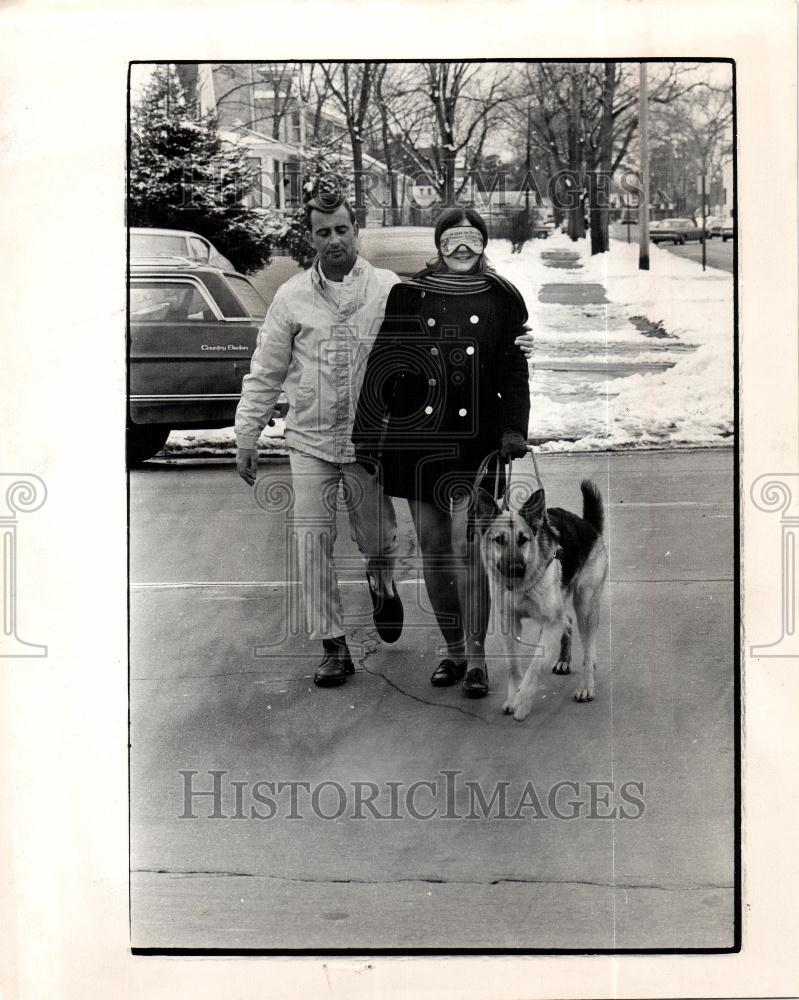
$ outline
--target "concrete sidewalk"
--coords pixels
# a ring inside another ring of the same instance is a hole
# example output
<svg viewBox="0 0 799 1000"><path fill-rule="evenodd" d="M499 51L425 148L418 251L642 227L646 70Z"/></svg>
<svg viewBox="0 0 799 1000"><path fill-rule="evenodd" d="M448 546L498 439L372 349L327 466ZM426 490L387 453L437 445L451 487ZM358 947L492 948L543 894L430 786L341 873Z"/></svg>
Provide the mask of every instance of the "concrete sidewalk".
<svg viewBox="0 0 799 1000"><path fill-rule="evenodd" d="M541 456L549 504L580 510L580 479L594 478L606 502L611 574L600 627L597 699L584 706L571 700L576 678L546 674L535 711L522 724L502 715L502 670L493 664L491 695L478 703L428 684L440 643L424 592L407 505L398 500L402 548L398 578L409 624L396 646L382 646L371 623L368 590L343 517L337 547L356 675L341 689L321 691L311 684L318 649L293 632L298 604L286 580L286 510L264 513L230 467L144 468L131 475L131 678L132 940L135 947L314 949L350 948L545 949L729 948L733 943L733 456L731 450ZM289 788L259 791L275 805L270 819L253 786L258 782L299 782L293 819ZM290 475L287 464L262 468L276 500ZM369 794L375 785L378 818L355 799Z"/></svg>

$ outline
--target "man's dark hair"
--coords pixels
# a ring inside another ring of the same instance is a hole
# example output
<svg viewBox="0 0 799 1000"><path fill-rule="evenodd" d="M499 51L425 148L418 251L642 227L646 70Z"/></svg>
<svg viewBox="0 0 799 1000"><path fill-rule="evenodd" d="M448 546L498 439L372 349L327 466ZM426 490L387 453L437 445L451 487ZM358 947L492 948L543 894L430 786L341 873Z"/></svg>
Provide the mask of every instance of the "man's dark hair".
<svg viewBox="0 0 799 1000"><path fill-rule="evenodd" d="M333 214L342 204L346 207L351 223L356 223L356 213L345 196L346 188L342 180L332 175L324 175L316 180L304 207L304 220L307 231L311 232L311 211L316 210L325 214Z"/></svg>

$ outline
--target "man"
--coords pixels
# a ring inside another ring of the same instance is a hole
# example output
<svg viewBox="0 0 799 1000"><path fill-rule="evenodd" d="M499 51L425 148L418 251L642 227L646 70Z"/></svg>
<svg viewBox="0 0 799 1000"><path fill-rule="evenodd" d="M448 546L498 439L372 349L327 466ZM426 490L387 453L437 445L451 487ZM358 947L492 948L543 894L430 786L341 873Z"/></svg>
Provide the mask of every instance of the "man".
<svg viewBox="0 0 799 1000"><path fill-rule="evenodd" d="M257 441L283 388L289 401L285 435L290 457L294 495L294 536L297 540L307 625L310 635L323 641L323 658L314 675L316 685L326 687L341 685L355 671L344 633L342 608L333 556L336 527L336 496L342 481L352 534L365 561L377 632L386 643L396 641L402 631L403 609L392 578L398 541L392 500L384 497L378 481L356 461L351 436L359 387L368 353L382 320L389 291L400 279L391 271L374 268L357 253L358 226L353 208L337 193L316 194L305 206L305 223L317 256L312 267L279 287L259 334L250 372L244 379L236 419L238 474L252 487L257 475Z"/></svg>

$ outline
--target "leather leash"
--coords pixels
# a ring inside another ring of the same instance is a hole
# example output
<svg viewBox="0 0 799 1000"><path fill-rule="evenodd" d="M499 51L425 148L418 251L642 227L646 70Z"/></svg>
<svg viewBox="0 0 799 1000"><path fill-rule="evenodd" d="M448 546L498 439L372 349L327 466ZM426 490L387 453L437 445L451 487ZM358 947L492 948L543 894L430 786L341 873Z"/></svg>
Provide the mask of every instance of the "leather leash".
<svg viewBox="0 0 799 1000"><path fill-rule="evenodd" d="M494 474L493 498L498 504L500 501L500 475L504 469L505 482L501 505L503 510L509 511L509 497L513 464L513 459L503 459L498 449L489 453L483 460L476 474L474 485L475 490L482 486L482 480L488 475L492 462L496 462ZM532 460L536 479L540 488L544 488L537 463L533 446L527 445L527 451Z"/></svg>

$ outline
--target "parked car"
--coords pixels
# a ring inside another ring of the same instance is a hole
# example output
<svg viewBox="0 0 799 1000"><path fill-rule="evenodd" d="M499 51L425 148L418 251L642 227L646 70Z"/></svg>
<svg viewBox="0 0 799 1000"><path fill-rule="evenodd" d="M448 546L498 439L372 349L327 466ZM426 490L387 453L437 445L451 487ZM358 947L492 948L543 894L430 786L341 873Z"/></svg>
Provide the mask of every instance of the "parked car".
<svg viewBox="0 0 799 1000"><path fill-rule="evenodd" d="M129 230L130 238L130 258L163 256L187 258L227 270L234 270L232 263L218 251L210 241L194 232L169 229L134 227Z"/></svg>
<svg viewBox="0 0 799 1000"><path fill-rule="evenodd" d="M688 218L674 218L654 221L650 225L650 238L653 243L665 242L669 241L675 244L683 244L690 240L696 240L701 241L703 237L702 227L697 224L695 220Z"/></svg>
<svg viewBox="0 0 799 1000"><path fill-rule="evenodd" d="M721 217L710 215L705 219L705 231L707 239L712 239L715 237L720 237L722 234L721 230L722 230L723 221Z"/></svg>
<svg viewBox="0 0 799 1000"><path fill-rule="evenodd" d="M267 310L267 304L246 277L235 272L177 258L131 258L129 272L128 414L127 437L129 464L137 464L156 454L164 445L171 429L203 429L229 426L233 423L244 373L248 372L259 329Z"/></svg>
<svg viewBox="0 0 799 1000"><path fill-rule="evenodd" d="M358 237L361 255L376 267L390 269L402 277L410 276L422 270L436 255L433 227L405 227L378 227L361 229Z"/></svg>
<svg viewBox="0 0 799 1000"><path fill-rule="evenodd" d="M725 242L730 239L734 239L734 221L731 219L726 219L721 226L721 236L723 241Z"/></svg>

